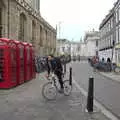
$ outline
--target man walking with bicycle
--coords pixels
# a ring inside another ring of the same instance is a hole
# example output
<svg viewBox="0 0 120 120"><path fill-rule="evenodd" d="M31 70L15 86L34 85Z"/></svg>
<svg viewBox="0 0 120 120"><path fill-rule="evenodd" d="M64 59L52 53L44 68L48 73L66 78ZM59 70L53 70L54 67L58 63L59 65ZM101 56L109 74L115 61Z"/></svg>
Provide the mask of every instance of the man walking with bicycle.
<svg viewBox="0 0 120 120"><path fill-rule="evenodd" d="M54 55L49 55L47 59L47 65L48 77L50 74L50 72L54 72L54 74L58 77L61 89L59 92L62 93L64 92L63 80L62 77L63 73L63 69L62 64L60 58L56 57L52 56Z"/></svg>

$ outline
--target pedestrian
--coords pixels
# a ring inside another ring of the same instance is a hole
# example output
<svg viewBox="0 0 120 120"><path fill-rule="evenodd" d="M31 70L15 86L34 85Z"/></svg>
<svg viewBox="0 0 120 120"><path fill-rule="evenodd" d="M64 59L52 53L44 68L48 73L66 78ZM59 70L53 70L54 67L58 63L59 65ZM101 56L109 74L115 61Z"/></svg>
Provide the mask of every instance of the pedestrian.
<svg viewBox="0 0 120 120"><path fill-rule="evenodd" d="M111 61L109 57L107 59L107 63L111 63Z"/></svg>
<svg viewBox="0 0 120 120"><path fill-rule="evenodd" d="M94 56L93 59L93 71L96 72L98 66L99 58L96 56Z"/></svg>
<svg viewBox="0 0 120 120"><path fill-rule="evenodd" d="M110 71L111 73L112 68L111 61L109 57L107 59L108 71Z"/></svg>
<svg viewBox="0 0 120 120"><path fill-rule="evenodd" d="M47 69L48 73L48 77L52 71L58 78L60 85L61 88L59 92L63 93L64 92L63 79L62 74L63 76L63 69L62 64L60 58L56 57L52 56L54 55L49 55L47 59L47 63L48 71Z"/></svg>
<svg viewBox="0 0 120 120"><path fill-rule="evenodd" d="M103 56L102 61L103 64L105 61Z"/></svg>

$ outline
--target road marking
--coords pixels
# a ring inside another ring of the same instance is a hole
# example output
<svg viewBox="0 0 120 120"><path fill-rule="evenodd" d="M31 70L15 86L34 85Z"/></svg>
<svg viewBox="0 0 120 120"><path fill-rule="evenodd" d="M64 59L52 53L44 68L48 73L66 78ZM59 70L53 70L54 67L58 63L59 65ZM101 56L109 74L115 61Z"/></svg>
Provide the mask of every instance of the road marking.
<svg viewBox="0 0 120 120"><path fill-rule="evenodd" d="M110 119L113 120L119 120L116 116L109 111L100 103L96 100L94 98L94 104L97 108L101 110L102 113ZM76 81L72 75L73 81L73 82L77 88L78 89L79 89L82 94L83 94L86 98L88 93L76 82ZM70 62L69 67L72 67L73 63L71 63ZM67 73L69 73L69 70L67 70Z"/></svg>
<svg viewBox="0 0 120 120"><path fill-rule="evenodd" d="M96 100L94 98L94 103L96 107L100 109L103 114L112 120L120 120L115 116L102 105ZM86 98L87 96L87 92L76 82L74 78L73 77L73 82L75 85Z"/></svg>

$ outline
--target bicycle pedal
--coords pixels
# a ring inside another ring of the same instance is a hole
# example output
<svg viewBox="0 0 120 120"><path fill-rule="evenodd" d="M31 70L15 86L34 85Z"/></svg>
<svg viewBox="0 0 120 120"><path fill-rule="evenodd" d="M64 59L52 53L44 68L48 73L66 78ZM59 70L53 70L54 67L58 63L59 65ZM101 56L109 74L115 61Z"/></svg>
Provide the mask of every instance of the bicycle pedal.
<svg viewBox="0 0 120 120"><path fill-rule="evenodd" d="M64 94L64 90L58 90L58 92L62 94L63 92Z"/></svg>

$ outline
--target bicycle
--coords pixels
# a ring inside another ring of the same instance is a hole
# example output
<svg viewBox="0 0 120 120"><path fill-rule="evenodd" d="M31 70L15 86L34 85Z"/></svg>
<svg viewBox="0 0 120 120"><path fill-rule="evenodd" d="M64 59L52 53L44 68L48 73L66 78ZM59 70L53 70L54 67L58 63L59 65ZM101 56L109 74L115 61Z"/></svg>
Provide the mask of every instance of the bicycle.
<svg viewBox="0 0 120 120"><path fill-rule="evenodd" d="M118 66L117 65L114 69L114 71L116 74L120 74L120 67Z"/></svg>
<svg viewBox="0 0 120 120"><path fill-rule="evenodd" d="M55 100L57 96L57 93L59 93L60 87L60 86L57 76L53 73L52 72L51 77L50 75L47 79L50 81L46 83L43 85L42 91L42 95L45 99L50 100ZM70 81L68 80L64 80L63 83L64 89L63 93L65 96L69 96L71 93L72 89L72 85L70 85Z"/></svg>

